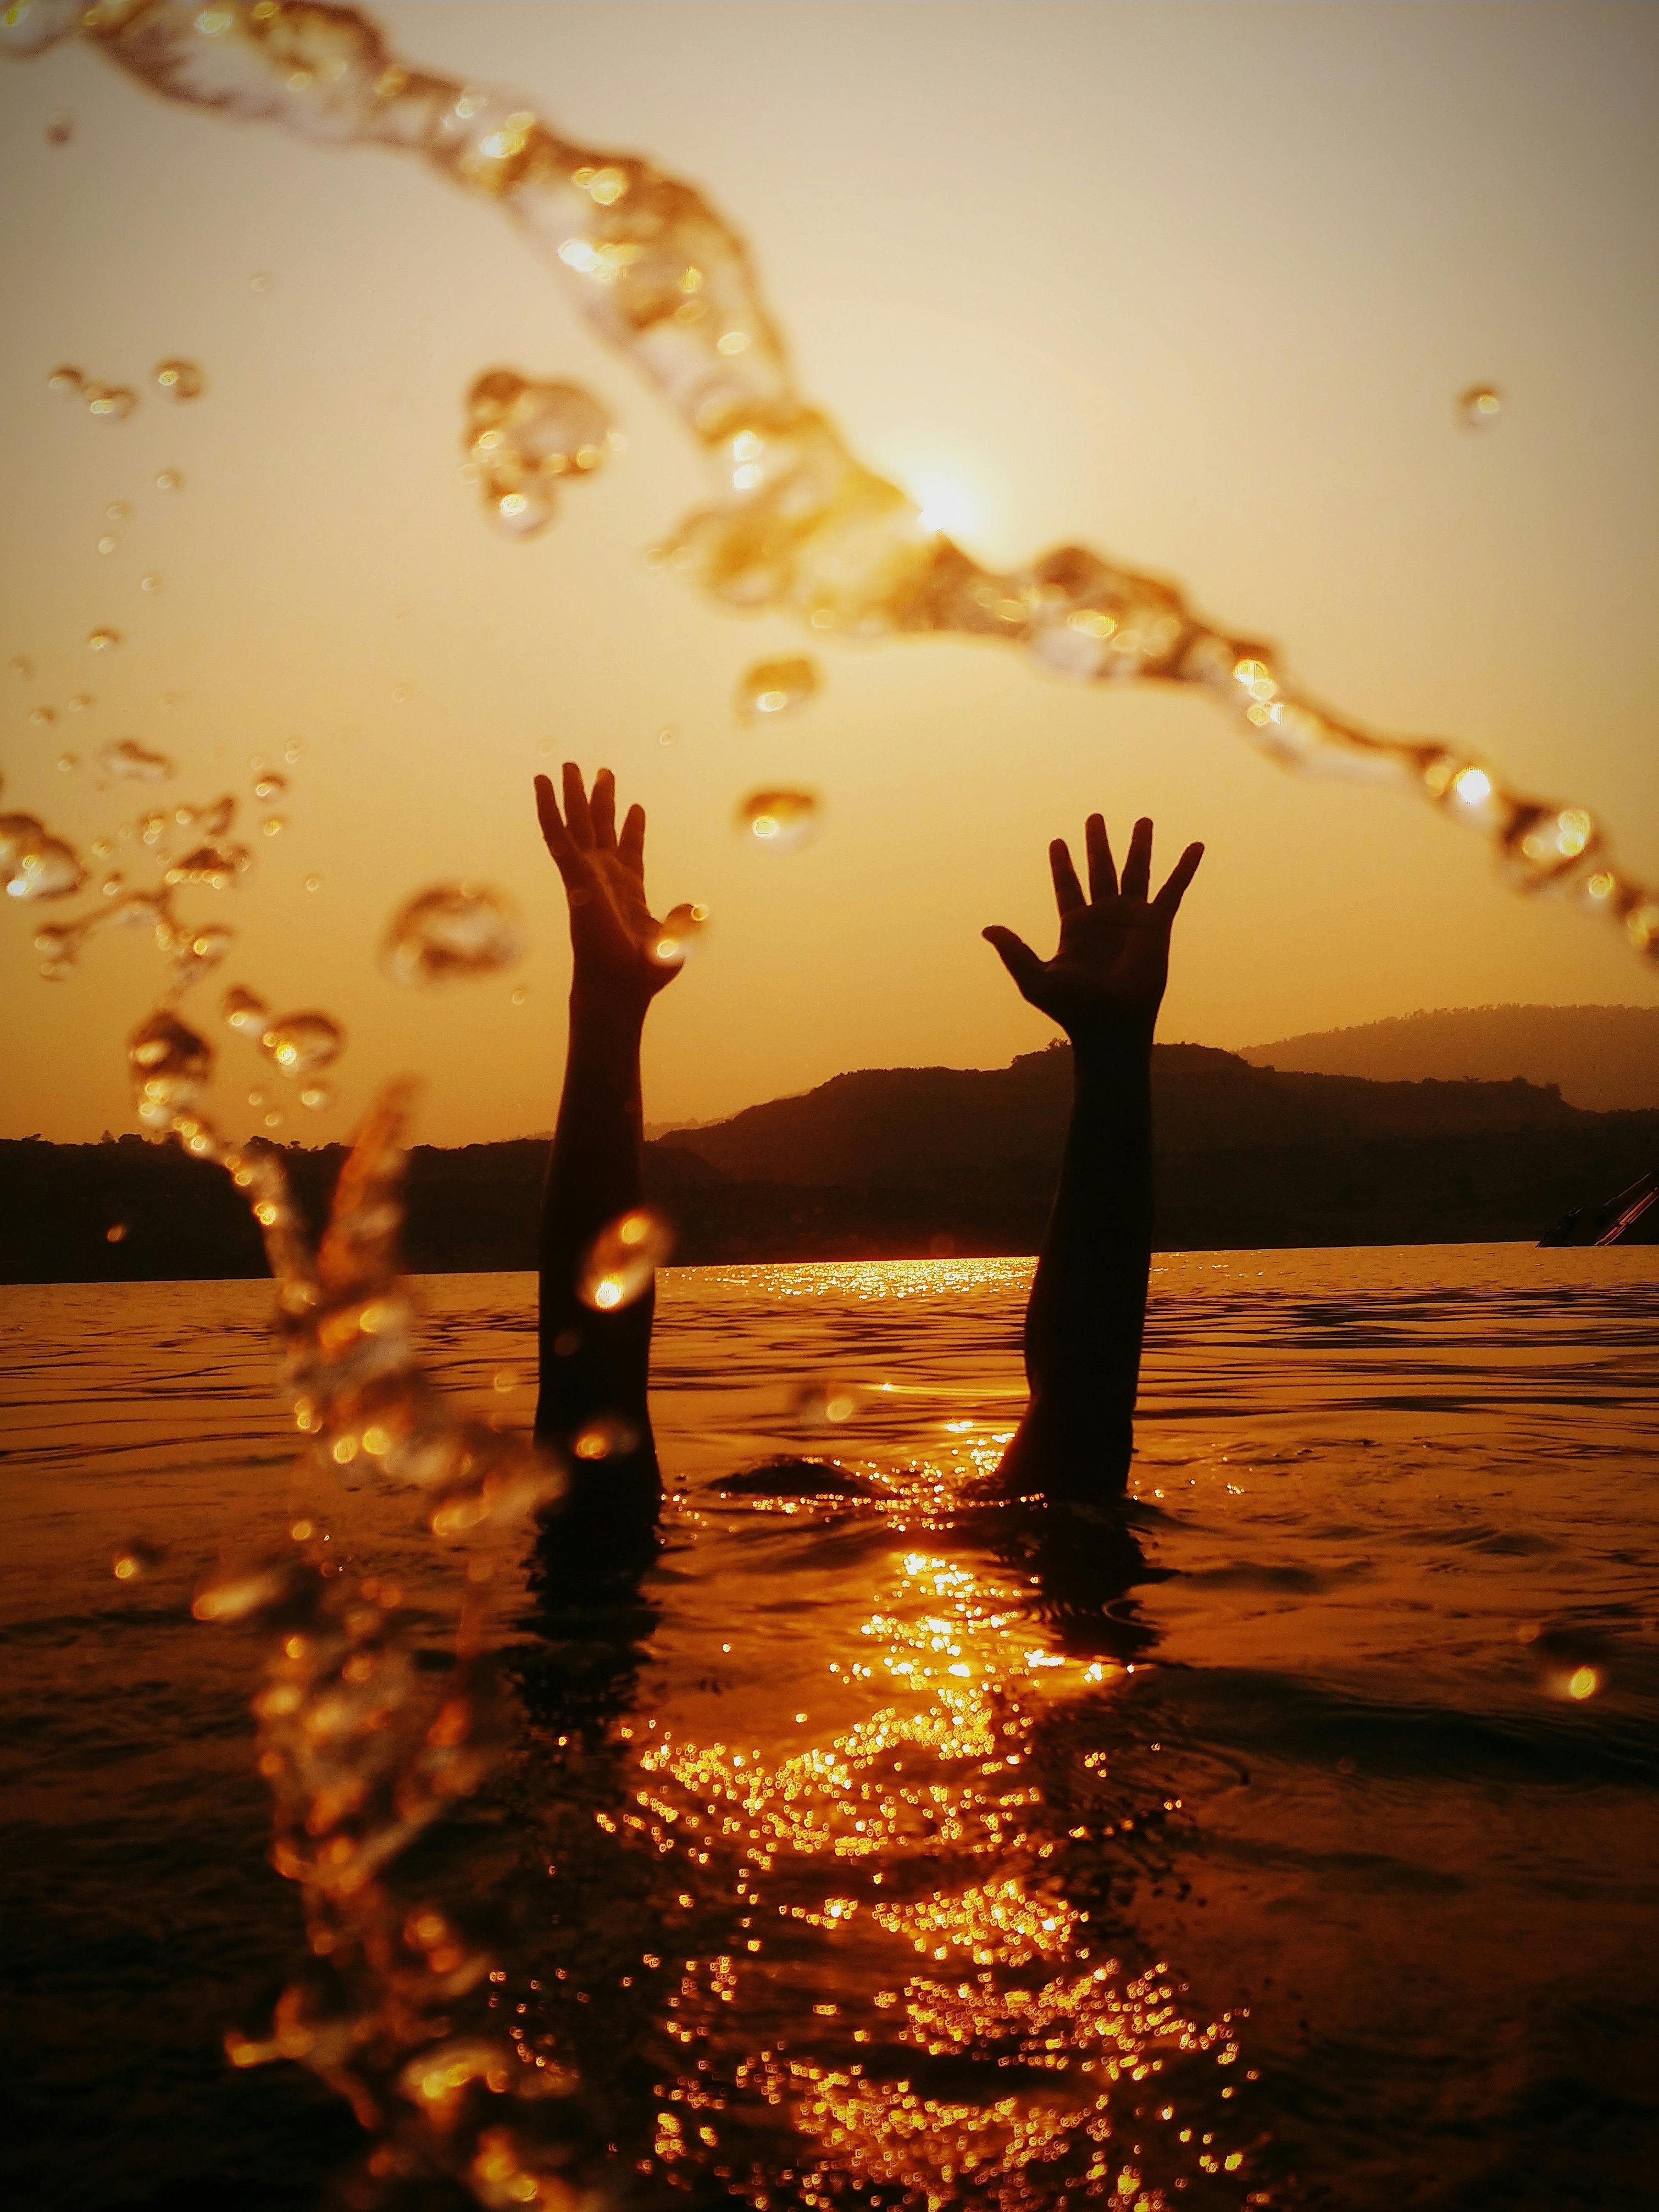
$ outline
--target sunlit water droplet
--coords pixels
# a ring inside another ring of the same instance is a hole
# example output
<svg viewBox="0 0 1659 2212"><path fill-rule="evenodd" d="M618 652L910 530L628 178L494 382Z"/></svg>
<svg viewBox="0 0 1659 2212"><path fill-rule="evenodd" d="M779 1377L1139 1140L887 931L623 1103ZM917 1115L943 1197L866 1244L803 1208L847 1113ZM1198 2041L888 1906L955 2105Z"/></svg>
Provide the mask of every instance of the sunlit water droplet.
<svg viewBox="0 0 1659 2212"><path fill-rule="evenodd" d="M805 656L756 663L747 669L739 678L734 696L734 708L739 720L749 725L799 708L816 695L820 681L816 665Z"/></svg>
<svg viewBox="0 0 1659 2212"><path fill-rule="evenodd" d="M194 1106L211 1078L213 1054L208 1043L165 1008L155 1012L133 1033L128 1042L128 1056L140 1120L150 1127L165 1128L175 1115Z"/></svg>
<svg viewBox="0 0 1659 2212"><path fill-rule="evenodd" d="M286 826L285 817L272 816L264 819L260 824L262 834L269 838L279 835Z"/></svg>
<svg viewBox="0 0 1659 2212"><path fill-rule="evenodd" d="M74 119L67 111L58 110L49 115L44 133L47 144L55 147L60 147L70 143L74 134Z"/></svg>
<svg viewBox="0 0 1659 2212"><path fill-rule="evenodd" d="M267 1022L268 1010L264 1001L256 994L243 986L232 986L226 992L221 1004L222 1016L228 1024L240 1034L251 1036L262 1036ZM250 1093L250 1103L258 1104L264 1102L259 1097Z"/></svg>
<svg viewBox="0 0 1659 2212"><path fill-rule="evenodd" d="M279 796L287 790L287 779L276 771L258 770L253 787L255 796L262 800L267 800Z"/></svg>
<svg viewBox="0 0 1659 2212"><path fill-rule="evenodd" d="M144 1540L134 1539L119 1547L112 1557L112 1571L116 1578L124 1581L138 1579L155 1571L165 1560L167 1554L164 1547Z"/></svg>
<svg viewBox="0 0 1659 2212"><path fill-rule="evenodd" d="M671 910L662 921L648 946L652 957L664 966L681 966L695 950L708 916L708 908L701 905L681 904Z"/></svg>
<svg viewBox="0 0 1659 2212"><path fill-rule="evenodd" d="M32 680L35 672L33 663L26 656L19 654L12 656L8 665L9 673L23 681Z"/></svg>
<svg viewBox="0 0 1659 2212"><path fill-rule="evenodd" d="M49 390L61 398L78 396L84 390L85 380L82 372L75 367L64 365L55 368L49 374L46 380Z"/></svg>
<svg viewBox="0 0 1659 2212"><path fill-rule="evenodd" d="M154 481L156 489L164 492L176 491L183 488L184 479L181 471L172 468L166 468L158 472Z"/></svg>
<svg viewBox="0 0 1659 2212"><path fill-rule="evenodd" d="M637 1425L621 1414L601 1414L589 1420L571 1439L571 1450L578 1461L594 1462L627 1455L636 1448L641 1438Z"/></svg>
<svg viewBox="0 0 1659 2212"><path fill-rule="evenodd" d="M106 534L97 540L97 550L100 554L106 556L111 555L116 550L118 541L113 535Z"/></svg>
<svg viewBox="0 0 1659 2212"><path fill-rule="evenodd" d="M306 876L304 881L304 889L309 893L315 893L322 888L323 879L320 874L314 873Z"/></svg>
<svg viewBox="0 0 1659 2212"><path fill-rule="evenodd" d="M6 895L21 901L63 897L81 890L86 872L72 848L50 833L36 817L21 813L0 815L0 876Z"/></svg>
<svg viewBox="0 0 1659 2212"><path fill-rule="evenodd" d="M757 844L773 851L797 850L814 836L818 823L819 804L814 794L801 791L779 790L757 792L742 802L736 815L739 826L747 830Z"/></svg>
<svg viewBox="0 0 1659 2212"><path fill-rule="evenodd" d="M1502 413L1504 405L1503 395L1492 386L1476 385L1467 389L1460 395L1456 404L1458 416L1464 427L1477 429L1491 426Z"/></svg>
<svg viewBox="0 0 1659 2212"><path fill-rule="evenodd" d="M526 1003L529 994L527 988L522 985L515 988L510 994L510 1003L515 1007L519 1007Z"/></svg>
<svg viewBox="0 0 1659 2212"><path fill-rule="evenodd" d="M62 773L72 772L79 764L79 756L72 753L65 753L58 757L56 764L58 770Z"/></svg>
<svg viewBox="0 0 1659 2212"><path fill-rule="evenodd" d="M88 412L96 419L123 422L131 415L137 404L137 394L129 387L87 383L81 389Z"/></svg>
<svg viewBox="0 0 1659 2212"><path fill-rule="evenodd" d="M382 963L394 980L408 984L426 984L493 974L514 964L523 955L525 942L515 909L503 894L492 889L462 884L436 887L411 899L392 919L382 944Z"/></svg>
<svg viewBox="0 0 1659 2212"><path fill-rule="evenodd" d="M45 727L53 725L57 719L56 709L49 706L42 705L31 711L29 720L32 726Z"/></svg>
<svg viewBox="0 0 1659 2212"><path fill-rule="evenodd" d="M635 1302L651 1287L657 1267L665 1263L673 1248L673 1232L664 1217L650 1207L634 1208L607 1224L584 1255L578 1277L578 1293L587 1306L602 1312L617 1310Z"/></svg>
<svg viewBox="0 0 1659 2212"><path fill-rule="evenodd" d="M112 628L100 626L88 633L87 645L91 651L100 653L112 649L121 642L121 634Z"/></svg>
<svg viewBox="0 0 1659 2212"><path fill-rule="evenodd" d="M179 402L192 400L201 396L205 389L205 378L197 363L183 359L171 358L158 364L152 374L157 388L170 398Z"/></svg>
<svg viewBox="0 0 1659 2212"><path fill-rule="evenodd" d="M136 739L125 738L100 748L97 758L100 768L112 778L134 781L158 781L170 779L175 772L175 764L169 757L145 747Z"/></svg>
<svg viewBox="0 0 1659 2212"><path fill-rule="evenodd" d="M106 1242L113 1244L118 1244L125 1240L129 1233L129 1224L125 1222L118 1221L110 1224L106 1231Z"/></svg>
<svg viewBox="0 0 1659 2212"><path fill-rule="evenodd" d="M71 696L66 702L66 711L71 714L77 714L88 708L94 703L92 696L82 693Z"/></svg>
<svg viewBox="0 0 1659 2212"><path fill-rule="evenodd" d="M796 1418L808 1422L838 1424L847 1422L860 1410L860 1394L850 1386L838 1382L820 1378L799 1385L791 1393L790 1409Z"/></svg>
<svg viewBox="0 0 1659 2212"><path fill-rule="evenodd" d="M105 512L107 519L115 522L130 519L133 512L131 505L125 500L115 500L107 504Z"/></svg>
<svg viewBox="0 0 1659 2212"><path fill-rule="evenodd" d="M232 843L222 844L209 842L193 848L166 869L166 881L172 885L194 884L221 890L234 881L251 866L251 856L244 847Z"/></svg>
<svg viewBox="0 0 1659 2212"><path fill-rule="evenodd" d="M164 587L163 579L157 574L149 573L140 578L140 590L148 594L159 593Z"/></svg>
<svg viewBox="0 0 1659 2212"><path fill-rule="evenodd" d="M318 1012L303 1012L283 1017L266 1028L260 1036L261 1048L281 1073L293 1079L307 1078L331 1066L344 1045L343 1031L329 1016Z"/></svg>
<svg viewBox="0 0 1659 2212"><path fill-rule="evenodd" d="M311 1111L324 1110L331 1102L331 1093L326 1086L319 1085L308 1085L299 1092L300 1103Z"/></svg>
<svg viewBox="0 0 1659 2212"><path fill-rule="evenodd" d="M579 386L563 382L537 383L506 368L481 374L469 392L463 445L488 513L501 530L520 538L536 534L551 518L558 483L597 471L611 452L610 419L599 403Z"/></svg>

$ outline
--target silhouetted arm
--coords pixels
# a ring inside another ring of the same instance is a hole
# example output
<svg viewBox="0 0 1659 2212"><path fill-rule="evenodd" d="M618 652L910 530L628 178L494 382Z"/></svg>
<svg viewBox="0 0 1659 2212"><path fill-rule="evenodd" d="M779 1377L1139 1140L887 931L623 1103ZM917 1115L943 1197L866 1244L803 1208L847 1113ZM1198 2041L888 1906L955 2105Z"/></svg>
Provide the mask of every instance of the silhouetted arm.
<svg viewBox="0 0 1659 2212"><path fill-rule="evenodd" d="M1152 824L1137 822L1120 884L1100 815L1085 825L1090 892L1085 899L1066 842L1056 839L1049 849L1061 935L1055 957L1046 963L1008 929L985 930L1024 997L1060 1024L1072 1043L1074 1098L1056 1195L1028 1307L1024 1340L1030 1405L1000 1470L1004 1486L1028 1494L1108 1501L1122 1494L1129 1466L1152 1235L1151 1054L1155 1024L1167 977L1170 927L1204 848L1190 845L1156 898L1148 898Z"/></svg>
<svg viewBox="0 0 1659 2212"><path fill-rule="evenodd" d="M536 778L537 810L545 841L563 880L569 907L574 959L568 1061L544 1193L539 1257L540 1386L536 1421L538 1438L574 1452L574 1469L590 1496L627 1508L656 1507L660 1492L647 1395L653 1292L603 1311L581 1297L584 1261L600 1232L640 1206L641 1190L641 1041L650 1000L678 972L681 960L647 906L643 881L644 811L635 805L617 835L614 779L606 769L596 774L590 800L575 765L563 766L563 815L547 778Z"/></svg>

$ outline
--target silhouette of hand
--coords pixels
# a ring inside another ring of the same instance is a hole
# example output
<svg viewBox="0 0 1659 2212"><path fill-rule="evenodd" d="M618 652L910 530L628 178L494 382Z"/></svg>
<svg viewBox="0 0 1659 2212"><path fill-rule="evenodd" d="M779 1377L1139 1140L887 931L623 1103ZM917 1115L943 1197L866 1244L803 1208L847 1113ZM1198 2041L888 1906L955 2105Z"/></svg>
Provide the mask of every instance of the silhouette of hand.
<svg viewBox="0 0 1659 2212"><path fill-rule="evenodd" d="M1085 830L1090 889L1086 900L1065 841L1057 839L1050 844L1049 855L1060 927L1059 949L1046 963L1012 930L994 926L983 930L1024 998L1060 1025L1074 1039L1125 1030L1151 1032L1167 981L1170 939L1174 917L1204 854L1201 843L1190 844L1155 897L1148 897L1153 824L1143 817L1135 825L1120 881L1112 857L1103 817L1091 815Z"/></svg>
<svg viewBox="0 0 1659 2212"><path fill-rule="evenodd" d="M550 779L538 775L534 785L538 821L549 851L559 870L568 897L574 964L573 993L611 1009L642 1012L652 998L679 973L684 955L669 925L656 921L649 911L643 883L644 809L631 805L617 834L614 776L609 769L598 769L589 794L575 763L562 765L562 816Z"/></svg>

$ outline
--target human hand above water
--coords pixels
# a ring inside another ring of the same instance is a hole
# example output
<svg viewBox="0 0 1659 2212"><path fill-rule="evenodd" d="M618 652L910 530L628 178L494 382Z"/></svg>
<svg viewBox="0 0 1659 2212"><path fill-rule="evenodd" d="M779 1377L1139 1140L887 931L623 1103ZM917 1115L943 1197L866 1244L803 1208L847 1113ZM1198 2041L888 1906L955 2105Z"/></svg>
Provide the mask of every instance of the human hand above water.
<svg viewBox="0 0 1659 2212"><path fill-rule="evenodd" d="M1167 981L1170 933L1176 911L1204 854L1200 843L1188 845L1156 896L1149 896L1153 823L1145 817L1136 822L1120 880L1111 854L1103 820L1097 812L1086 822L1085 843L1090 887L1086 899L1065 841L1055 839L1048 849L1061 934L1056 954L1046 963L1012 931L996 925L981 932L996 950L1025 1000L1061 1025L1074 1043L1111 1035L1150 1037Z"/></svg>
<svg viewBox="0 0 1659 2212"><path fill-rule="evenodd" d="M652 998L678 974L684 963L684 947L672 933L672 915L665 924L651 915L642 877L646 816L639 804L631 805L617 833L614 775L607 768L596 771L590 794L575 763L562 764L562 813L549 777L537 775L534 786L538 820L546 845L563 881L568 904L574 957L573 996L599 1009L642 1013Z"/></svg>

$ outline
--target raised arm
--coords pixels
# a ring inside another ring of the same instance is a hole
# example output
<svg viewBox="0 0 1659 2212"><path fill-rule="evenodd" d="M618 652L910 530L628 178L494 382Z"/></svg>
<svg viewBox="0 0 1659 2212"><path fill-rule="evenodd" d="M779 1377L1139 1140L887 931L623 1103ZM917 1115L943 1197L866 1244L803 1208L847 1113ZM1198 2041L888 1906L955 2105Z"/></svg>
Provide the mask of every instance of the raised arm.
<svg viewBox="0 0 1659 2212"><path fill-rule="evenodd" d="M580 1518L637 1519L655 1511L662 1493L646 1401L653 1293L609 1311L593 1310L580 1295L583 1261L599 1232L641 1204L642 1137L639 1049L649 1002L678 973L681 959L665 926L651 917L643 884L644 810L634 805L617 834L614 778L607 769L596 773L590 797L577 766L562 767L562 811L547 777L534 781L538 822L567 892L574 958L567 1066L544 1192L539 1254L539 1386L536 1435L570 1453L576 1485L570 1505Z"/></svg>
<svg viewBox="0 0 1659 2212"><path fill-rule="evenodd" d="M1030 1405L1000 1470L1003 1486L1018 1493L1104 1503L1121 1496L1127 1483L1150 1263L1152 1216L1151 1045L1167 977L1170 927L1204 850L1189 845L1156 897L1149 896L1152 823L1136 822L1120 882L1101 815L1091 816L1085 831L1090 890L1086 898L1065 841L1054 840L1048 852L1060 920L1060 948L1047 963L1012 932L999 927L984 930L1024 998L1066 1030L1073 1052L1074 1097L1058 1188L1027 1310L1024 1346Z"/></svg>

